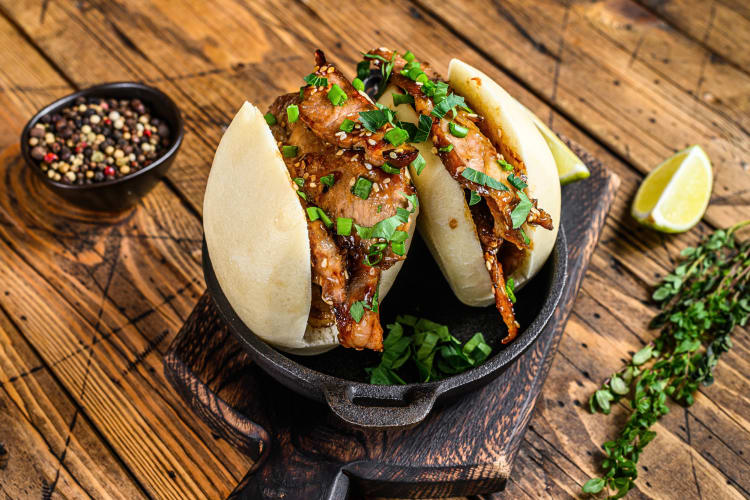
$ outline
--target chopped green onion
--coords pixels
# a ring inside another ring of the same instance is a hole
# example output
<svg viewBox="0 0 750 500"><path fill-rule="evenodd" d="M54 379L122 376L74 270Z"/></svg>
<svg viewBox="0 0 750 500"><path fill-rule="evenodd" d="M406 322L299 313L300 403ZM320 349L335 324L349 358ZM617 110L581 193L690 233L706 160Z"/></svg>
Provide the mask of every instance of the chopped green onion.
<svg viewBox="0 0 750 500"><path fill-rule="evenodd" d="M514 289L515 285L514 280L513 278L509 278L506 282L506 293L511 302L512 303L516 303L516 298L514 294Z"/></svg>
<svg viewBox="0 0 750 500"><path fill-rule="evenodd" d="M416 173L416 175L420 175L426 165L426 162L421 153L419 153L416 158L412 161L410 165L415 169Z"/></svg>
<svg viewBox="0 0 750 500"><path fill-rule="evenodd" d="M377 213L380 213L382 210L382 204L378 204L380 205L377 205Z"/></svg>
<svg viewBox="0 0 750 500"><path fill-rule="evenodd" d="M414 104L414 100L412 96L407 94L392 93L393 101L394 106L397 106L401 104Z"/></svg>
<svg viewBox="0 0 750 500"><path fill-rule="evenodd" d="M296 105L291 105L286 108L287 115L289 123L293 123L297 121L299 117L299 110L298 105L294 104Z"/></svg>
<svg viewBox="0 0 750 500"><path fill-rule="evenodd" d="M352 187L352 192L355 196L359 197L364 200L368 200L372 187L373 182L366 178L362 177L358 177L355 183Z"/></svg>
<svg viewBox="0 0 750 500"><path fill-rule="evenodd" d="M511 216L513 227L515 229L519 228L525 221L533 205L529 199L523 191L517 191L520 201L512 211Z"/></svg>
<svg viewBox="0 0 750 500"><path fill-rule="evenodd" d="M466 168L460 175L470 181L480 185L485 186L502 191L508 191L508 187L496 179L493 178L484 173L471 168Z"/></svg>
<svg viewBox="0 0 750 500"><path fill-rule="evenodd" d="M391 249L394 254L401 256L405 255L406 251L405 244L404 242L393 242L391 245Z"/></svg>
<svg viewBox="0 0 750 500"><path fill-rule="evenodd" d="M524 240L525 244L529 245L530 244L530 240L529 238L523 229L524 228L519 228L519 231Z"/></svg>
<svg viewBox="0 0 750 500"><path fill-rule="evenodd" d="M300 177L297 177L293 179L294 183L298 185L300 188L304 186L304 179Z"/></svg>
<svg viewBox="0 0 750 500"><path fill-rule="evenodd" d="M323 222L326 227L332 227L333 223L326 213L319 207L312 206L306 208L308 216L311 221L315 221L319 219Z"/></svg>
<svg viewBox="0 0 750 500"><path fill-rule="evenodd" d="M514 169L513 166L503 159L499 158L497 160L498 164L502 167L507 171L511 171Z"/></svg>
<svg viewBox="0 0 750 500"><path fill-rule="evenodd" d="M323 86L321 87L325 87L329 84L327 78L320 77L312 73L304 77L304 81L310 85L318 87Z"/></svg>
<svg viewBox="0 0 750 500"><path fill-rule="evenodd" d="M402 171L398 168L394 167L388 163L386 161L380 168L385 172L389 174L398 174Z"/></svg>
<svg viewBox="0 0 750 500"><path fill-rule="evenodd" d="M351 132L354 128L355 122L349 119L344 119L341 124L339 128L339 130L341 130L347 132Z"/></svg>
<svg viewBox="0 0 750 500"><path fill-rule="evenodd" d="M471 193L469 202L469 206L471 206L475 205L481 201L481 197L479 194L472 190Z"/></svg>
<svg viewBox="0 0 750 500"><path fill-rule="evenodd" d="M398 146L404 143L409 137L408 132L401 128L397 127L387 131L383 137L394 146Z"/></svg>
<svg viewBox="0 0 750 500"><path fill-rule="evenodd" d="M383 254L381 251L380 253L370 254L366 255L363 261L364 264L371 267L376 265L382 261L383 259Z"/></svg>
<svg viewBox="0 0 750 500"><path fill-rule="evenodd" d="M442 152L449 152L453 150L454 146L453 144L450 144L447 146L439 148L439 151Z"/></svg>
<svg viewBox="0 0 750 500"><path fill-rule="evenodd" d="M318 207L311 206L306 208L307 213L310 220L311 221L315 221L319 219L320 217L318 209Z"/></svg>
<svg viewBox="0 0 750 500"><path fill-rule="evenodd" d="M341 236L350 236L351 232L353 220L352 218L337 217L336 224L337 234Z"/></svg>
<svg viewBox="0 0 750 500"><path fill-rule="evenodd" d="M411 62L414 61L415 57L414 55L411 51L407 51L403 56L403 57L407 62Z"/></svg>
<svg viewBox="0 0 750 500"><path fill-rule="evenodd" d="M332 173L327 175L320 178L321 183L329 187L333 187L335 180L334 173L333 175Z"/></svg>
<svg viewBox="0 0 750 500"><path fill-rule="evenodd" d="M345 92L341 87L336 84L333 84L327 95L330 102L335 106L343 106L347 99L347 96Z"/></svg>
<svg viewBox="0 0 750 500"><path fill-rule="evenodd" d="M307 196L303 191L299 190L296 191L296 192L303 200L307 201Z"/></svg>
<svg viewBox="0 0 750 500"><path fill-rule="evenodd" d="M333 222L330 218L322 209L318 207L318 213L320 217L320 218L325 225L325 226L329 228L333 226Z"/></svg>
<svg viewBox="0 0 750 500"><path fill-rule="evenodd" d="M425 84L430 81L426 74L422 72L422 73L419 74L414 80L419 83Z"/></svg>
<svg viewBox="0 0 750 500"><path fill-rule="evenodd" d="M296 146L292 146L286 145L281 147L282 154L285 158L289 158L297 156L298 152L298 147Z"/></svg>
<svg viewBox="0 0 750 500"><path fill-rule="evenodd" d="M359 78L354 78L352 81L352 85L356 90L360 91L364 91L365 87L363 81Z"/></svg>
<svg viewBox="0 0 750 500"><path fill-rule="evenodd" d="M468 128L457 124L453 122L449 122L449 127L450 133L454 136L460 138L465 138L468 133Z"/></svg>
<svg viewBox="0 0 750 500"><path fill-rule="evenodd" d="M269 112L264 115L264 118L266 122L269 126L274 126L277 122L275 115Z"/></svg>

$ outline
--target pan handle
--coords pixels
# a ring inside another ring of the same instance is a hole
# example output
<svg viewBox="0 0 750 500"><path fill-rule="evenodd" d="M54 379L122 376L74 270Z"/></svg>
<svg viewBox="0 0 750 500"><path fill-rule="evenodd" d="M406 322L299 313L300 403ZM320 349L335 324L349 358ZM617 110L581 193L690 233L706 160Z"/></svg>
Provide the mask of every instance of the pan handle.
<svg viewBox="0 0 750 500"><path fill-rule="evenodd" d="M421 422L429 414L437 398L437 387L382 386L363 384L328 384L323 387L326 401L332 412L345 422L354 426L379 429L411 427Z"/></svg>

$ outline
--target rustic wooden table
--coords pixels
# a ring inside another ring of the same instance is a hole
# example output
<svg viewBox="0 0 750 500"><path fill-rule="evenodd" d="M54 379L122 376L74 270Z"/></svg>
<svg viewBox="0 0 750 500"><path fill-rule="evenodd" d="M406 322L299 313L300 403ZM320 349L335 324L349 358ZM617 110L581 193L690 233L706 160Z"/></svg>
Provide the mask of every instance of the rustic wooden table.
<svg viewBox="0 0 750 500"><path fill-rule="evenodd" d="M165 382L161 357L205 286L200 268L201 202L213 151L226 124L245 98L265 107L275 95L297 87L310 67L313 48L325 48L331 58L352 69L361 51L378 45L409 49L444 72L452 56L481 67L565 137L582 146L623 180L506 490L496 498L578 496L582 483L599 470L599 444L616 431L613 419L587 413L585 402L598 383L654 334L645 327L655 310L649 302L650 287L674 264L680 249L707 231L750 217L750 5L741 0L668 0L437 2L213 1L3 0L0 4L0 149L5 148L0 199L0 441L8 451L7 467L0 469L0 492L6 498L221 498L233 489L252 462L209 431ZM133 212L101 220L46 201L13 156L23 123L42 105L77 88L115 80L140 80L160 87L178 102L188 123L185 143L169 175ZM657 427L659 435L641 459L635 497L736 498L750 495L750 338L747 329L736 331L734 349L719 362L716 384L702 389L691 409L676 407ZM714 196L703 223L683 236L664 236L637 226L628 214L628 204L643 174L675 151L695 142L703 145L717 169Z"/></svg>

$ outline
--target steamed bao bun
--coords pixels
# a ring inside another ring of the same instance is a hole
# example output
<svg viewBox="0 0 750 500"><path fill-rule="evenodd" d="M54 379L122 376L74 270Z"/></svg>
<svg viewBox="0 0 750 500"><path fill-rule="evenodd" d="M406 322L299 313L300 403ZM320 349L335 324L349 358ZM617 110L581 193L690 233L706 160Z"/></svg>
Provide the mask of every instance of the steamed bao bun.
<svg viewBox="0 0 750 500"><path fill-rule="evenodd" d="M216 151L206 188L203 210L204 234L213 269L223 292L239 317L253 332L265 341L286 352L307 355L319 354L339 345L336 325L314 329L307 324L311 303L311 262L306 216L274 138L261 112L252 104L245 102L225 132ZM382 273L379 297L385 297L401 267L403 260ZM407 249L414 231L416 212L411 216Z"/></svg>
<svg viewBox="0 0 750 500"><path fill-rule="evenodd" d="M492 133L489 138L496 145L503 143L520 156L526 167L528 179L528 191L530 198L537 198L539 206L549 213L554 223L553 231L524 224L524 230L532 242L532 250L525 252L519 265L506 278L513 278L517 290L529 281L542 267L551 253L559 229L561 197L559 178L554 159L543 137L520 104L495 82L482 72L457 59L453 59L449 65L448 80L455 92L465 98L467 105L485 119ZM468 306L484 307L494 303L492 284L486 268L482 249L474 222L462 187L447 171L438 155L432 152L433 144L429 140L415 145L427 163L419 176L410 166L413 181L418 193L422 212L418 221L419 231L458 299ZM399 119L414 123L418 122L418 115L408 103L395 107ZM401 92L394 85L381 95L380 103L392 106L392 91Z"/></svg>

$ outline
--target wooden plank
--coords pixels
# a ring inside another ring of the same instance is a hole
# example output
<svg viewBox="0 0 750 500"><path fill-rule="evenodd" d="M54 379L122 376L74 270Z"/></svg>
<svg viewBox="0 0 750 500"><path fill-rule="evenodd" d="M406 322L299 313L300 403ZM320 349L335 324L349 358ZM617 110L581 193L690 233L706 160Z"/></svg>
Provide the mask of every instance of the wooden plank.
<svg viewBox="0 0 750 500"><path fill-rule="evenodd" d="M1 472L0 492L7 498L111 498L132 499L145 498L144 493L112 452L96 433L88 419L64 391L4 313L0 311L0 413L0 441L8 451L8 465Z"/></svg>
<svg viewBox="0 0 750 500"><path fill-rule="evenodd" d="M740 220L750 217L748 162L750 147L747 124L749 100L747 94L750 77L727 66L713 65L707 74L718 93L728 96L725 104L707 101L690 94L674 79L686 64L684 60L673 61L669 58L644 57L625 26L642 26L644 36L660 28L647 25L657 18L646 13L645 20L628 18L629 22L615 21L632 12L617 2L574 3L569 7L554 0L546 0L530 4L519 0L506 2L492 9L483 8L479 2L461 2L453 0L432 11L437 18L430 17L427 22L444 22L483 52L569 116L580 126L607 145L643 172L647 172L674 152L690 144L699 143L706 149L716 169L714 198L707 215L708 221ZM692 58L688 65L699 74L702 63L712 64L708 53L693 43L693 51L681 50L682 57ZM356 14L340 7L330 17L340 23ZM444 48L451 45L446 35L434 33L431 39L440 39ZM637 7L635 13L647 12ZM434 60L434 50L427 53ZM667 40L666 34L656 39Z"/></svg>
<svg viewBox="0 0 750 500"><path fill-rule="evenodd" d="M710 2L698 0L638 0L645 6L655 12L668 22L695 40L707 46L717 54L727 60L737 65L746 71L750 71L750 52L748 48L750 44L750 8L747 3L742 0L722 0Z"/></svg>

